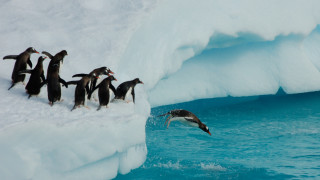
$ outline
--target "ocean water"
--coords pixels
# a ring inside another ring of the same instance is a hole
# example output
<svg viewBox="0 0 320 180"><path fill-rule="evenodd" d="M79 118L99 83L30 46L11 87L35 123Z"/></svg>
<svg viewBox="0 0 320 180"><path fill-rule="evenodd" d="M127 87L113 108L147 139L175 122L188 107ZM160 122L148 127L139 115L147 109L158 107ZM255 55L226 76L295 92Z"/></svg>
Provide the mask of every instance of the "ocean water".
<svg viewBox="0 0 320 180"><path fill-rule="evenodd" d="M280 94L273 96L263 96L257 97L204 99L191 102L152 108L152 116L148 119L146 127L146 140L148 151L147 160L142 166L126 175L118 175L117 179L235 179L320 179L320 92L315 92L306 94L286 95ZM165 118L155 117L172 109L185 109L193 112L208 126L213 136L211 136L197 128L188 127L176 121L171 123L168 129L164 126Z"/></svg>

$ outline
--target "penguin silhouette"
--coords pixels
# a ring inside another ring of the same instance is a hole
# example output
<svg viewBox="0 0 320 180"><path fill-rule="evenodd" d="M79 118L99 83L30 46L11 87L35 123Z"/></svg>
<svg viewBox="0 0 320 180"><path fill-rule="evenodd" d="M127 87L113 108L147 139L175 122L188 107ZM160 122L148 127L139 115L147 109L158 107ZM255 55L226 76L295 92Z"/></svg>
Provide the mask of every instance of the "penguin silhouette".
<svg viewBox="0 0 320 180"><path fill-rule="evenodd" d="M136 79L129 81L124 82L119 85L116 90L115 97L114 99L118 99L125 100L128 95L131 94L133 99L134 104L135 102L135 94L134 89L136 85L140 83L141 84L143 84L143 82L138 79L140 78L136 78Z"/></svg>
<svg viewBox="0 0 320 180"><path fill-rule="evenodd" d="M61 62L63 62L64 57L67 55L68 55L66 50L63 50L53 56L49 53L45 51L41 52L44 54L48 56L51 60L49 63L47 73L47 78L45 82L41 85L47 84L47 88L49 104L52 106L53 106L54 102L62 100L61 99L61 87L60 83L64 84L65 87L68 88L68 86L65 80L62 79L59 74Z"/></svg>
<svg viewBox="0 0 320 180"><path fill-rule="evenodd" d="M98 76L102 75L106 75L109 76L110 74L114 74L114 72L113 72L108 68L104 66L104 67L97 68L90 72L89 75L90 75L94 74ZM101 83L99 81L100 78L95 78L91 81L90 82L89 86L88 99L91 99L91 97L94 91L92 90L96 87L97 83ZM87 75L89 74L85 74L81 73L82 74L76 74L71 77L82 77ZM111 88L114 93L115 91L115 87L111 84L110 88Z"/></svg>
<svg viewBox="0 0 320 180"><path fill-rule="evenodd" d="M29 47L23 52L18 55L8 55L4 57L3 56L3 60L10 59L16 60L12 74L11 79L12 77L12 84L9 88L8 90L9 90L17 84L15 83L22 82L25 80L25 74L19 74L20 71L26 70L27 66L27 63L32 69L32 63L30 59L31 54L34 53L40 53L33 48L34 47Z"/></svg>
<svg viewBox="0 0 320 180"><path fill-rule="evenodd" d="M115 77L111 75L103 80L100 84L96 86L93 90L94 92L97 88L98 89L99 101L99 106L97 110L100 110L102 106L106 106L109 104L110 98L110 86L112 85L111 82L111 81L115 80L116 81L118 80L114 78Z"/></svg>
<svg viewBox="0 0 320 180"><path fill-rule="evenodd" d="M26 86L26 91L29 95L28 98L29 98L33 95L38 95L40 92L41 87L41 83L45 82L45 79L43 67L43 61L47 58L42 56L41 56L38 58L38 62L37 64L33 70L24 70L19 72L19 74L21 74L30 73L31 75L29 80Z"/></svg>
<svg viewBox="0 0 320 180"><path fill-rule="evenodd" d="M70 81L66 83L69 85L71 84L76 85L75 92L75 102L74 106L71 110L71 111L82 105L84 106L85 105L85 101L86 95L89 91L89 89L88 85L91 80L95 78L98 78L98 76L91 74L92 75L87 75L81 78L83 79L76 81Z"/></svg>

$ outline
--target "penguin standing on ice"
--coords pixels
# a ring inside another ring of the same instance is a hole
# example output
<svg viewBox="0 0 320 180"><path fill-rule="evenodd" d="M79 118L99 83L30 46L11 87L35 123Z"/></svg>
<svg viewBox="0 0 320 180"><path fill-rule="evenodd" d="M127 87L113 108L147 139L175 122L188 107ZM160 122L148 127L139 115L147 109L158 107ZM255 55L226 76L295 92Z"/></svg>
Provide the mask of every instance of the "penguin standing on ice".
<svg viewBox="0 0 320 180"><path fill-rule="evenodd" d="M76 81L70 81L66 84L71 84L76 85L75 92L75 102L74 106L71 110L71 111L82 105L84 106L85 105L86 93L90 92L89 91L89 87L88 86L89 82L95 78L97 78L99 77L95 75L97 74L90 74L92 75L87 75L81 78L83 79Z"/></svg>
<svg viewBox="0 0 320 180"><path fill-rule="evenodd" d="M114 74L110 69L104 66L104 67L97 68L90 72L89 75L90 75L94 74L98 76L102 75L106 75L109 76L110 74ZM99 83L99 78L94 78L90 83L89 87L88 98L89 99L91 99L91 97L94 91L93 89L95 89L97 83ZM89 74L85 74L81 73L83 74L76 74L71 77L83 77ZM110 83L110 88L111 88L114 93L115 91L115 89L113 85L111 84Z"/></svg>
<svg viewBox="0 0 320 180"><path fill-rule="evenodd" d="M51 60L48 66L47 74L47 78L45 82L41 85L47 84L47 88L49 104L52 106L53 106L54 102L62 100L61 99L61 87L60 83L63 83L68 89L68 86L66 82L59 76L60 66L65 56L68 55L66 50L62 50L62 51L53 56L49 53L45 51L41 52L44 54L48 56Z"/></svg>
<svg viewBox="0 0 320 180"><path fill-rule="evenodd" d="M45 79L43 67L43 61L47 58L45 57L41 56L38 58L38 62L37 64L33 70L24 70L19 72L19 74L31 73L30 79L29 80L26 86L26 91L29 95L28 99L29 98L33 95L38 95L40 92L41 87L41 83L45 82Z"/></svg>
<svg viewBox="0 0 320 180"><path fill-rule="evenodd" d="M20 71L26 70L27 66L27 63L32 69L32 63L30 59L31 54L34 53L40 53L33 48L34 47L29 47L29 48L25 50L25 51L18 55L8 55L4 57L3 56L3 60L7 59L11 59L16 60L12 74L12 84L9 88L8 90L9 90L16 85L15 84L19 82L23 82L25 78L25 74L19 74Z"/></svg>
<svg viewBox="0 0 320 180"><path fill-rule="evenodd" d="M172 110L169 112L165 114L159 115L158 117L162 116L166 116L169 115L165 122L165 125L168 121L167 129L168 128L171 122L174 121L178 121L182 122L182 123L190 126L197 127L211 135L211 134L208 127L200 121L200 119L193 114L193 113L186 110L178 109L176 110Z"/></svg>
<svg viewBox="0 0 320 180"><path fill-rule="evenodd" d="M136 78L136 79L129 81L124 82L118 86L116 90L115 97L114 99L118 99L125 100L125 99L130 93L132 96L134 104L135 102L135 95L134 88L137 84L142 83L140 84L144 84L143 82L138 79L140 78Z"/></svg>
<svg viewBox="0 0 320 180"><path fill-rule="evenodd" d="M99 88L98 92L99 98L99 104L100 104L97 110L100 110L101 107L104 106L108 107L106 106L109 104L110 96L110 86L111 84L112 86L111 81L115 80L116 81L118 80L113 77L115 76L110 76L106 78L105 78L100 84L96 86L93 90L94 91L98 88Z"/></svg>

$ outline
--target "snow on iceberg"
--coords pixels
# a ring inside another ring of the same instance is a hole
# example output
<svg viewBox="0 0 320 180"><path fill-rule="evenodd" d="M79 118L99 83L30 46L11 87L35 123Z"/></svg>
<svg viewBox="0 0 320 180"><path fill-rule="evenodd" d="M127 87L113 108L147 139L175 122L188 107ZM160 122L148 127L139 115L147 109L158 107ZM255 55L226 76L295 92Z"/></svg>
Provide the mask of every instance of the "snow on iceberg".
<svg viewBox="0 0 320 180"><path fill-rule="evenodd" d="M145 160L147 152L145 141L145 124L150 112L150 106L143 86L136 86L136 104L130 103L110 103L109 108L96 111L99 102L90 101L86 103L91 109L81 108L70 112L73 105L75 86L71 86L67 89L62 86L62 96L63 102L58 102L52 108L48 104L46 88L44 87L38 97L31 97L28 101L23 84L17 84L11 91L7 90L11 83L11 74L15 61L8 60L1 61L0 70L0 109L0 179L110 179L116 177L118 173L125 174L142 165ZM118 73L118 61L132 34L140 24L142 20L153 8L155 1L147 1L121 2L113 0L73 1L62 1L46 2L38 0L26 1L3 1L0 8L0 47L0 53L2 57L9 54L18 54L31 46L40 51L47 51L54 54L64 49L68 51L69 55L65 57L63 66L61 67L60 76L67 81L76 79L71 76L77 73L87 73L97 67L106 66L113 70L118 81L114 83L115 87L122 82L137 78L127 73ZM38 55L32 54L31 59L35 66ZM45 75L49 61L44 60Z"/></svg>
<svg viewBox="0 0 320 180"><path fill-rule="evenodd" d="M131 73L138 75L147 82L147 88L149 92L149 100L152 106L156 106L193 100L201 98L209 98L227 96L246 96L264 94L274 94L281 86L286 93L295 93L320 90L320 83L318 67L319 61L318 51L319 41L311 39L318 37L318 32L316 28L320 21L319 1L257 1L200 1L202 2L177 0L178 1L162 1L148 19L138 30L131 39L120 66L127 67L138 65L147 67L143 73L131 71ZM127 63L128 58L133 60Z"/></svg>

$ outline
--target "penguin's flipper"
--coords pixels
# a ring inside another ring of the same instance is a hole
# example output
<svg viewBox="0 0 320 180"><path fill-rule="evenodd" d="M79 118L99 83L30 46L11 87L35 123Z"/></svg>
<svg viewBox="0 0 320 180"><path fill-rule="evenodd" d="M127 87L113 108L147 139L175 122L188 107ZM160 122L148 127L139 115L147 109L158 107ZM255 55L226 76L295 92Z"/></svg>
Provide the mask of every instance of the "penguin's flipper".
<svg viewBox="0 0 320 180"><path fill-rule="evenodd" d="M80 74L76 74L71 77L83 77L89 75L87 74L82 73Z"/></svg>
<svg viewBox="0 0 320 180"><path fill-rule="evenodd" d="M8 55L4 57L3 56L3 60L7 59L11 59L16 60L18 56L19 55Z"/></svg>
<svg viewBox="0 0 320 180"><path fill-rule="evenodd" d="M168 115L168 118L166 120L164 125L166 125L168 121L168 120L172 118L172 117L171 113L169 117ZM169 122L170 122L170 121L169 120ZM168 127L167 126L167 128L168 128Z"/></svg>
<svg viewBox="0 0 320 180"><path fill-rule="evenodd" d="M7 89L9 90L16 85L16 83L12 83L12 85Z"/></svg>
<svg viewBox="0 0 320 180"><path fill-rule="evenodd" d="M67 84L70 85L78 85L76 84L80 81L68 81Z"/></svg>
<svg viewBox="0 0 320 180"><path fill-rule="evenodd" d="M135 94L134 89L133 87L131 92L133 99L133 103L135 103Z"/></svg>
<svg viewBox="0 0 320 180"><path fill-rule="evenodd" d="M86 84L85 89L88 95L89 93L90 95L90 89L88 84Z"/></svg>
<svg viewBox="0 0 320 180"><path fill-rule="evenodd" d="M22 70L21 71L20 70L18 74L20 75L21 74L29 74L33 71L31 70Z"/></svg>
<svg viewBox="0 0 320 180"><path fill-rule="evenodd" d="M30 57L27 61L27 63L32 69L32 63L30 59Z"/></svg>
<svg viewBox="0 0 320 180"><path fill-rule="evenodd" d="M50 58L51 60L53 57L49 52L43 51L42 51L42 54L44 54Z"/></svg>
<svg viewBox="0 0 320 180"><path fill-rule="evenodd" d="M42 82L45 82L46 81L43 71L40 77L42 80Z"/></svg>
<svg viewBox="0 0 320 180"><path fill-rule="evenodd" d="M165 116L170 114L170 112L156 116L159 117Z"/></svg>
<svg viewBox="0 0 320 180"><path fill-rule="evenodd" d="M109 86L109 87L113 92L116 97L116 92L117 92L115 88L112 84L111 82Z"/></svg>
<svg viewBox="0 0 320 180"><path fill-rule="evenodd" d="M94 80L90 82L90 89L88 93L88 99L91 99L91 96L93 92L93 89L96 87L97 79L94 79Z"/></svg>
<svg viewBox="0 0 320 180"><path fill-rule="evenodd" d="M76 110L76 105L74 105L74 106L71 110L72 112L75 108Z"/></svg>
<svg viewBox="0 0 320 180"><path fill-rule="evenodd" d="M59 76L59 82L63 84L67 89L68 87L68 83Z"/></svg>
<svg viewBox="0 0 320 180"><path fill-rule="evenodd" d="M184 117L186 120L192 122L197 123L197 121L195 121L195 119L191 117Z"/></svg>
<svg viewBox="0 0 320 180"><path fill-rule="evenodd" d="M40 89L41 89L43 85L47 84L47 80L44 80L40 85Z"/></svg>
<svg viewBox="0 0 320 180"><path fill-rule="evenodd" d="M97 89L100 87L101 83L100 84L94 87L90 93L91 94Z"/></svg>

